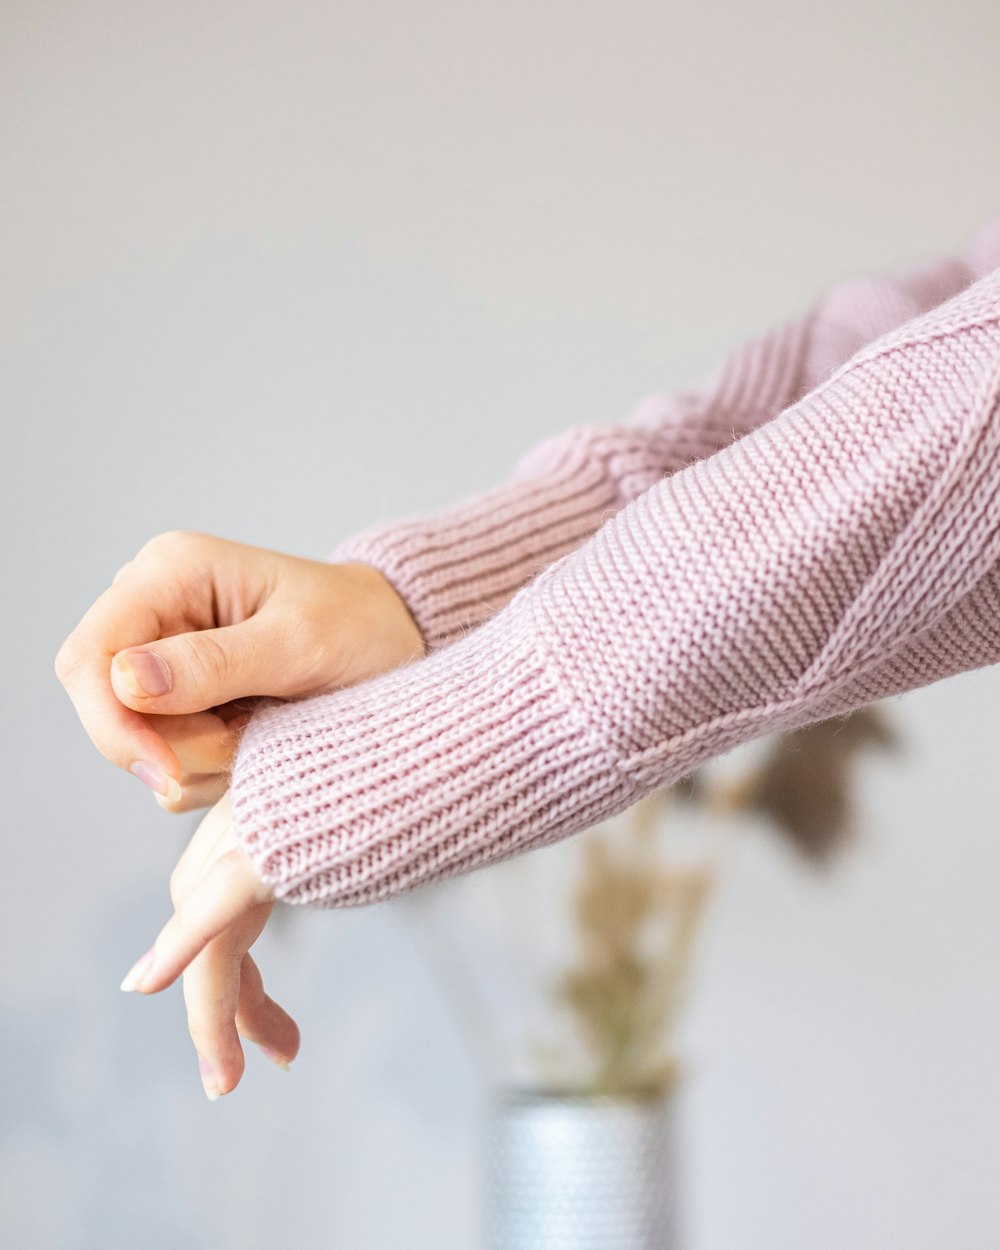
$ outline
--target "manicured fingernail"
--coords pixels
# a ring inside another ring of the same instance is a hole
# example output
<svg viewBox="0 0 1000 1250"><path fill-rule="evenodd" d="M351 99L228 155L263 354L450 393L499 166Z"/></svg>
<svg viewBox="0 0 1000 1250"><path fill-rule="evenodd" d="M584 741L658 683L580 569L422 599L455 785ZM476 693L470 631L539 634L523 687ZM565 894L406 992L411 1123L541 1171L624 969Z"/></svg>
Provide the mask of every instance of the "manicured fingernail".
<svg viewBox="0 0 1000 1250"><path fill-rule="evenodd" d="M134 991L140 986L152 966L155 956L155 948L151 948L135 963L121 983L120 989L125 992Z"/></svg>
<svg viewBox="0 0 1000 1250"><path fill-rule="evenodd" d="M130 694L136 697L148 697L164 695L172 689L172 677L169 667L164 659L153 651L133 651L125 653L120 653L114 657L113 664Z"/></svg>
<svg viewBox="0 0 1000 1250"><path fill-rule="evenodd" d="M220 1092L217 1086L215 1073L211 1065L204 1058L198 1055L199 1067L199 1071L206 1096L210 1101L216 1101L220 1096Z"/></svg>
<svg viewBox="0 0 1000 1250"><path fill-rule="evenodd" d="M277 1066L285 1071L290 1071L290 1062L277 1052L261 1045L260 1049L264 1056Z"/></svg>
<svg viewBox="0 0 1000 1250"><path fill-rule="evenodd" d="M165 797L171 802L179 802L181 795L181 788L178 782L167 774L159 765L146 761L136 761L131 766L130 771L157 793Z"/></svg>

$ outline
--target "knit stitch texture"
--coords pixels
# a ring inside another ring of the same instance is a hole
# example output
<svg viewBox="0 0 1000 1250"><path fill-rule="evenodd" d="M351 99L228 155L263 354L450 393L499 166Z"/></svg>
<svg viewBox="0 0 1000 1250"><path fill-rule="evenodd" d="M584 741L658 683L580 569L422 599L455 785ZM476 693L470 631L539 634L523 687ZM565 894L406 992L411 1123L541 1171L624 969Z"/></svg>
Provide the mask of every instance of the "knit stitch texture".
<svg viewBox="0 0 1000 1250"><path fill-rule="evenodd" d="M737 351L699 392L649 398L619 427L585 427L548 441L521 462L511 482L441 514L374 528L337 548L336 559L368 559L393 579L429 641L430 655L353 688L258 710L243 735L231 780L236 833L260 876L289 902L323 906L363 904L545 844L595 823L743 741L835 715L1000 660L1000 218L980 230L962 255L890 277L840 283L802 319Z"/></svg>

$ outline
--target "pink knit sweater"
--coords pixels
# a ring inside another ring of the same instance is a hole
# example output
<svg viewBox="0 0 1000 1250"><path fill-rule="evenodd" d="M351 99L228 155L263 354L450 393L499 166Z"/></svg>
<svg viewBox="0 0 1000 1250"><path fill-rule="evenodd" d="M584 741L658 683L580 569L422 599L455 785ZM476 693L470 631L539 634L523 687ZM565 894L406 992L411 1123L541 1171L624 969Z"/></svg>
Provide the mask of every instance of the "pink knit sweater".
<svg viewBox="0 0 1000 1250"><path fill-rule="evenodd" d="M823 719L1000 659L1000 222L985 223L960 255L889 277L836 284L803 318L743 347L697 392L650 397L620 426L579 428L544 443L519 464L510 482L449 510L373 528L338 546L331 558L372 562L395 583L425 635L429 656L347 690L259 709L244 733L231 780L236 833L260 875L288 902L332 906L364 904L522 852L582 830L744 741Z"/></svg>

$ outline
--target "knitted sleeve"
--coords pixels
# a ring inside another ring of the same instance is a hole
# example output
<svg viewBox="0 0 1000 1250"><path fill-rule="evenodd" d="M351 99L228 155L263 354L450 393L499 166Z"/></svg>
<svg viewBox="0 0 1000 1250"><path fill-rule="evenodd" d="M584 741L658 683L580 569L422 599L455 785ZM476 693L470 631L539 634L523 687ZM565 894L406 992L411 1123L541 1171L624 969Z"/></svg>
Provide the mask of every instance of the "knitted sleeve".
<svg viewBox="0 0 1000 1250"><path fill-rule="evenodd" d="M1000 278L999 268L929 311L869 343L816 387L765 424L659 481L619 511L585 543L553 562L476 630L420 660L345 690L264 709L247 726L235 763L231 789L236 833L260 876L288 902L324 906L361 905L519 853L582 830L745 740L826 718L1000 659Z"/></svg>
<svg viewBox="0 0 1000 1250"><path fill-rule="evenodd" d="M363 561L377 567L395 586L421 629L428 652L449 644L496 611L539 571L586 540L604 521L663 477L715 452L792 404L869 341L940 303L1000 262L1000 220L985 223L959 255L912 268L896 276L853 279L835 284L805 315L739 348L695 391L649 395L618 425L577 427L544 441L520 460L509 479L493 489L438 512L410 516L370 527L340 543L329 556L334 561Z"/></svg>

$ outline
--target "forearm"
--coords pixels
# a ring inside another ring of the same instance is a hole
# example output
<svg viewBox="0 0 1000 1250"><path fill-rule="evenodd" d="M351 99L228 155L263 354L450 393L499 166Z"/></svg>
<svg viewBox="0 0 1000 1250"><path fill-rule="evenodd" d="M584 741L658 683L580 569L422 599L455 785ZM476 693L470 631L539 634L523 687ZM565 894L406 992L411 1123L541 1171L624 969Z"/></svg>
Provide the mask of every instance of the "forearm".
<svg viewBox="0 0 1000 1250"><path fill-rule="evenodd" d="M940 303L1000 263L1000 221L983 226L959 253L891 275L836 283L805 315L732 351L715 374L696 390L649 396L618 425L577 427L547 440L522 458L509 482L447 509L381 523L343 541L330 557L373 564L388 578L410 609L431 651L450 643L500 609L536 574L589 538L611 516L662 479L756 429L811 390L865 344Z"/></svg>
<svg viewBox="0 0 1000 1250"><path fill-rule="evenodd" d="M365 903L514 854L585 828L743 741L824 718L1000 659L1000 412L1000 270L946 304L877 341L773 421L659 482L618 512L584 545L552 564L486 624L431 657L337 694L266 710L248 728L232 776L236 831L261 876L289 901L328 906Z"/></svg>

